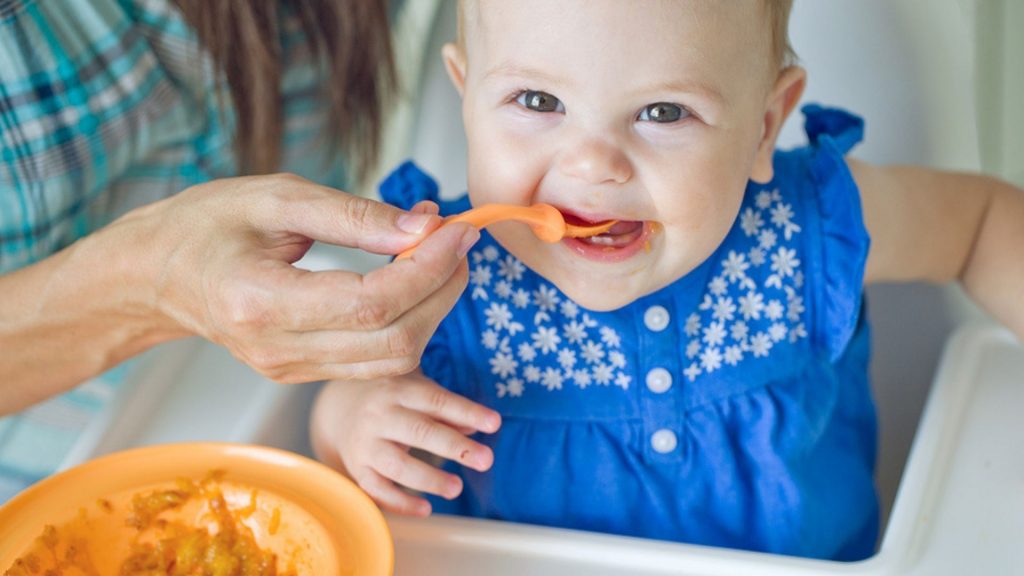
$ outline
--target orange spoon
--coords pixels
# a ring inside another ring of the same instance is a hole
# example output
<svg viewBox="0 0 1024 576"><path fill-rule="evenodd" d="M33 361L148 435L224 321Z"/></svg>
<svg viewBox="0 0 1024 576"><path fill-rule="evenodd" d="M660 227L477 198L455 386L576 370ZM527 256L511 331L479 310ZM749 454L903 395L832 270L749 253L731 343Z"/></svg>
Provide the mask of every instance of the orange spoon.
<svg viewBox="0 0 1024 576"><path fill-rule="evenodd" d="M566 223L561 212L549 204L540 203L529 206L496 204L484 205L444 219L442 226L455 222L465 222L481 229L495 222L513 220L528 224L539 239L551 243L558 242L566 237L590 237L607 231L618 222L613 220L589 226L579 226ZM417 246L413 246L398 255L395 260L400 260L411 256Z"/></svg>

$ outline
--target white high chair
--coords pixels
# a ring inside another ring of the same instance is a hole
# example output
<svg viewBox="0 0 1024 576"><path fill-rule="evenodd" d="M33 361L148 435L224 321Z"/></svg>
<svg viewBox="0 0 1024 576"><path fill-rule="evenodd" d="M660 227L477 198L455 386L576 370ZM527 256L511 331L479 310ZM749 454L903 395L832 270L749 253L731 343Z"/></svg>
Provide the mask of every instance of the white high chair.
<svg viewBox="0 0 1024 576"><path fill-rule="evenodd" d="M961 328L941 353L953 328L977 314L955 290L921 286L882 286L869 289L868 308L874 331L873 378L880 422L879 484L883 506L883 537L876 557L847 564L469 519L437 517L422 520L390 517L400 576L482 574L494 575L829 574L1002 574L1024 565L1024 550L1017 541L1024 530L1024 502L1019 496L1024 470L1023 425L1013 408L1024 405L1024 352L1008 333L988 323ZM844 107L866 117L866 140L853 155L877 163L917 163L946 168L975 170L979 168L973 74L972 11L953 0L924 2L917 0L817 0L796 2L791 31L794 47L811 75L805 100ZM135 368L135 381L83 437L65 465L115 449L166 441L219 440L262 443L309 453L306 428L313 387L280 387L256 375L219 348L193 340L166 345L148 354ZM410 156L437 178L448 195L465 191L465 146L458 98L444 74L438 49L455 34L454 0L412 0L397 33L406 100L393 116L381 169L385 169ZM341 250L317 248L301 264L310 268L340 267L367 271L385 259ZM801 145L804 139L799 116L783 130L781 147ZM927 396L929 406L918 423Z"/></svg>

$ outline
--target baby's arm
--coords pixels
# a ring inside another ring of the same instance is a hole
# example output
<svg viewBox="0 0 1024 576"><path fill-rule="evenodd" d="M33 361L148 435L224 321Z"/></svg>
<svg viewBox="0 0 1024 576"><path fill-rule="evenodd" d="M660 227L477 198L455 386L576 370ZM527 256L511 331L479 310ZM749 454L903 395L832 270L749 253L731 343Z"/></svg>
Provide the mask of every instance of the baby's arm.
<svg viewBox="0 0 1024 576"><path fill-rule="evenodd" d="M861 190L865 219L872 241L866 272L866 282L922 280L940 282L959 280L978 303L1024 339L1024 260L1014 253L1024 246L1024 190L995 178L974 174L945 172L915 167L880 167L849 159L852 174Z"/></svg>
<svg viewBox="0 0 1024 576"><path fill-rule="evenodd" d="M457 476L444 472L409 454L410 449L418 449L445 459L452 460L479 471L488 470L493 462L493 454L489 448L466 437L476 431L494 433L500 425L500 414L446 390L417 371L407 375L368 381L335 381L327 384L316 400L311 423L311 436L314 450L320 460L346 474L355 481L384 509L398 513L425 516L432 511L428 501L402 490L399 486L451 499L461 493L462 483Z"/></svg>

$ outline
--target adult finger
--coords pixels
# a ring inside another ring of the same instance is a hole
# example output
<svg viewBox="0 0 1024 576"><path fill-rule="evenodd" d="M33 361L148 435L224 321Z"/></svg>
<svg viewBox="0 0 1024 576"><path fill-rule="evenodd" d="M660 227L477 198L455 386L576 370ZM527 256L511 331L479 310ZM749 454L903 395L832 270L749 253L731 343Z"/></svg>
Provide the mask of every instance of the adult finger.
<svg viewBox="0 0 1024 576"><path fill-rule="evenodd" d="M312 239L333 244L358 248L371 252L390 254L399 252L417 243L440 225L441 219L435 214L419 212L413 213L379 202L318 185L296 176L281 175L267 178L264 184L276 192L276 198L257 209L254 218L272 228L305 236Z"/></svg>
<svg viewBox="0 0 1024 576"><path fill-rule="evenodd" d="M345 330L321 330L309 332L289 332L277 335L252 351L258 360L250 359L246 361L280 383L299 383L324 379L363 380L408 374L417 367L428 340L436 330L443 316L452 306L466 286L466 272L464 264L459 273L453 275L449 282L424 302L384 330L357 332Z"/></svg>
<svg viewBox="0 0 1024 576"><path fill-rule="evenodd" d="M274 297L270 308L285 329L297 331L320 329L380 330L388 326L412 308L448 284L462 261L458 252L462 243L475 241L480 235L472 226L458 224L443 227L421 245L413 259L394 262L362 276L345 270L331 270L312 272L288 266L266 271L264 281L272 285Z"/></svg>

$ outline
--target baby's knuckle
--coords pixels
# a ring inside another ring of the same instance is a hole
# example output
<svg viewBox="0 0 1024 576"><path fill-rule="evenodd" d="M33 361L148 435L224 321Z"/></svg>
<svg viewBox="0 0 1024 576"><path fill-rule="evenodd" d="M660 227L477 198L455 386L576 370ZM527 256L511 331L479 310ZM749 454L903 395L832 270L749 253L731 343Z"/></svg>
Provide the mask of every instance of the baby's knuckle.
<svg viewBox="0 0 1024 576"><path fill-rule="evenodd" d="M411 439L411 443L418 447L422 447L430 441L434 435L435 431L434 425L431 421L424 419L419 419L410 424L409 434Z"/></svg>
<svg viewBox="0 0 1024 576"><path fill-rule="evenodd" d="M406 470L406 466L402 459L396 456L391 455L387 456L382 456L378 463L378 469L381 475L392 480L396 480L402 476Z"/></svg>
<svg viewBox="0 0 1024 576"><path fill-rule="evenodd" d="M451 403L451 398L445 389L435 386L431 386L428 390L425 400L430 409L437 413L445 413L448 409Z"/></svg>

